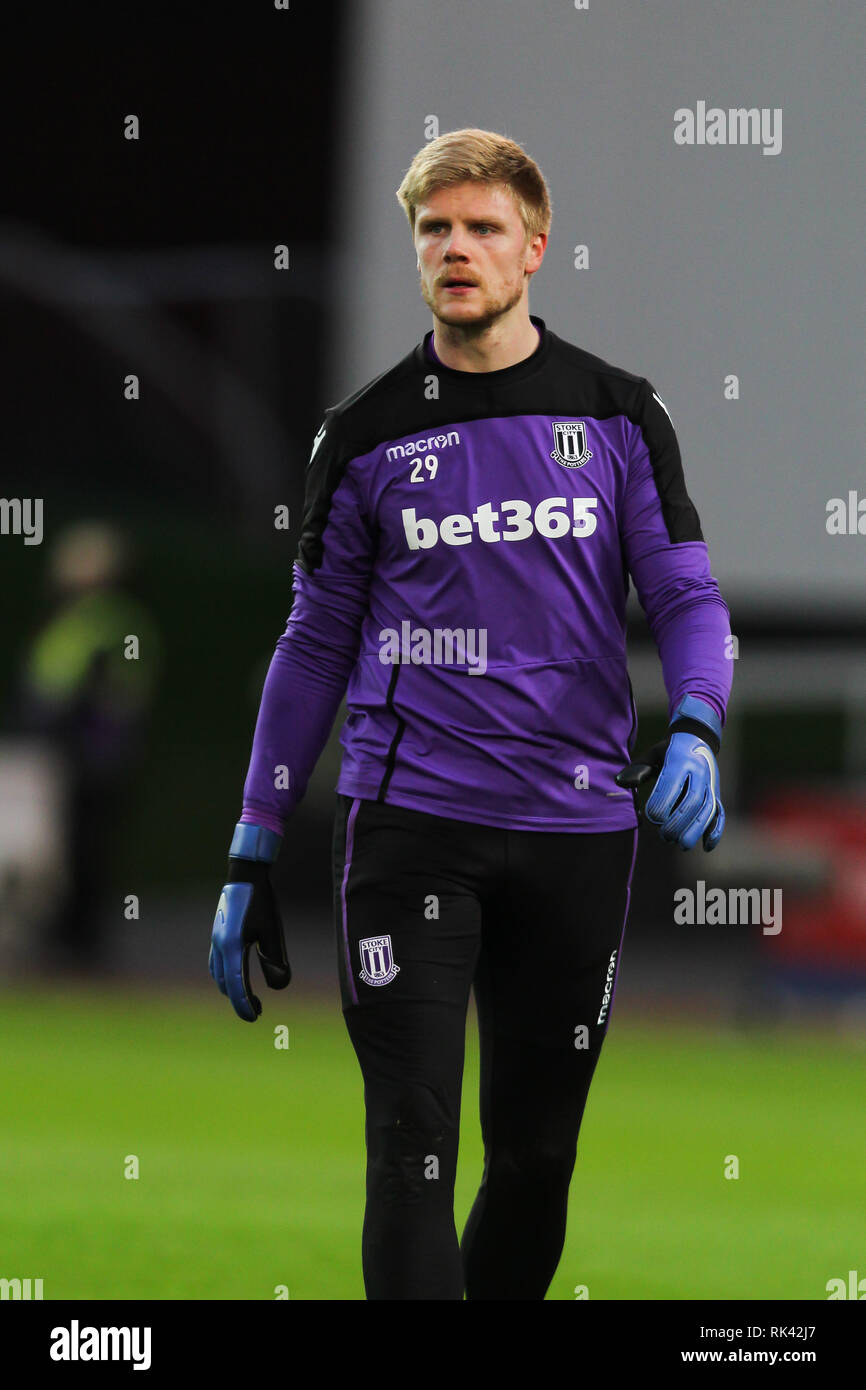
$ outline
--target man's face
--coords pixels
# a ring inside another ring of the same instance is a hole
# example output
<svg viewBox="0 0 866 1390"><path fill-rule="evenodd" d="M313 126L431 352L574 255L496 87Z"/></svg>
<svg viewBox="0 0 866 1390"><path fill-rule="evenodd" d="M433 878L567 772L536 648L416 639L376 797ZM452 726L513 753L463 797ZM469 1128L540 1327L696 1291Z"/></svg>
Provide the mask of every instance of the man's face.
<svg viewBox="0 0 866 1390"><path fill-rule="evenodd" d="M525 229L513 197L504 185L467 182L434 191L416 210L415 243L420 269L422 298L439 321L480 332L520 301L528 289L529 277L541 263L547 238L542 232L527 245ZM470 281L473 288L449 288L449 282L455 279Z"/></svg>

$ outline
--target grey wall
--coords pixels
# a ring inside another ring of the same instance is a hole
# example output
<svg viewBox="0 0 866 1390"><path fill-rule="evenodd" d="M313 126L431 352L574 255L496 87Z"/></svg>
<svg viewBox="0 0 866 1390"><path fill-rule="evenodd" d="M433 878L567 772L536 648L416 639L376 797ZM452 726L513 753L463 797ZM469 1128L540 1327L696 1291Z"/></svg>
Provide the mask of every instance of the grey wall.
<svg viewBox="0 0 866 1390"><path fill-rule="evenodd" d="M497 130L519 141L542 167L551 191L555 217L544 264L532 283L530 305L561 336L653 382L671 413L679 437L689 489L700 511L715 573L730 600L796 600L798 608L863 603L866 536L826 534L826 501L857 487L866 498L863 414L864 155L863 74L866 64L866 18L855 3L679 3L675 0L590 1L586 11L553 1L357 0L341 102L339 234L341 245L329 403L338 400L401 358L433 323L419 295L410 230L393 194L435 115L441 132L469 125ZM678 145L674 139L676 109L781 108L781 151L765 155L760 145ZM724 377L740 377L740 400L724 399ZM573 269L573 247L589 247L589 269Z"/></svg>

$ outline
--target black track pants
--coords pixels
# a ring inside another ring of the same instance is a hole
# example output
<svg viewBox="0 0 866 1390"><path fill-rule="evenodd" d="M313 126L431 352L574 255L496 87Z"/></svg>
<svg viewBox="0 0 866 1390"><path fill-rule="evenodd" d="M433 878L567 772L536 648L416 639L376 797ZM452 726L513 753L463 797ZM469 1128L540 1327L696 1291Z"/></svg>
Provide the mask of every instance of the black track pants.
<svg viewBox="0 0 866 1390"><path fill-rule="evenodd" d="M344 1016L363 1074L366 1106L367 1193L362 1252L367 1299L463 1299L544 1299L564 1244L568 1193L582 1114L610 1017L637 843L637 830L582 834L503 830L340 795L335 824L333 865L337 944ZM461 1241L456 1232L453 1210L467 1007L473 985L480 1029L480 1112L485 1155L483 1177Z"/></svg>

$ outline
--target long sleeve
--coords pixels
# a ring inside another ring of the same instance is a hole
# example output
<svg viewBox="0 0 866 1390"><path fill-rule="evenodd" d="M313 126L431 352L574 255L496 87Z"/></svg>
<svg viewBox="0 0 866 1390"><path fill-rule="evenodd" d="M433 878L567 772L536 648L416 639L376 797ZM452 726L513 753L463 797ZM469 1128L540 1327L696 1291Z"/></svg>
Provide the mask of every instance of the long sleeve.
<svg viewBox="0 0 866 1390"><path fill-rule="evenodd" d="M358 656L374 552L374 540L358 480L351 461L341 453L338 421L329 414L315 442L307 473L300 553L293 567L293 603L285 631L278 640L264 684L244 791L242 822L260 824L279 833L306 790L308 780L325 745Z"/></svg>
<svg viewBox="0 0 866 1390"><path fill-rule="evenodd" d="M620 528L625 560L659 651L671 715L685 694L699 697L715 708L723 725L732 683L732 662L729 651L730 613L710 569L709 556L697 513L687 493L677 439L667 410L649 382L642 380L630 418L636 421L631 427L628 479L622 508Z"/></svg>

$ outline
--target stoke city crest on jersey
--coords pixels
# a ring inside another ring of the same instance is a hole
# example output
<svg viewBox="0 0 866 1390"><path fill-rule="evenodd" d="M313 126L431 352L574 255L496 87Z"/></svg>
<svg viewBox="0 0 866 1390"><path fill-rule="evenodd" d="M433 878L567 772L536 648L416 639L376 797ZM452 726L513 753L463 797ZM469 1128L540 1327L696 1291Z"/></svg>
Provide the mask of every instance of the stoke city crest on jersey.
<svg viewBox="0 0 866 1390"><path fill-rule="evenodd" d="M568 422L551 422L554 438L554 448L550 455L556 462L565 467L572 468L582 467L593 456L587 447L587 437L586 426L583 421L572 421Z"/></svg>
<svg viewBox="0 0 866 1390"><path fill-rule="evenodd" d="M359 940L359 948L362 966L359 976L364 983L373 986L384 986L391 982L399 971L400 966L395 965L390 935L382 935Z"/></svg>

